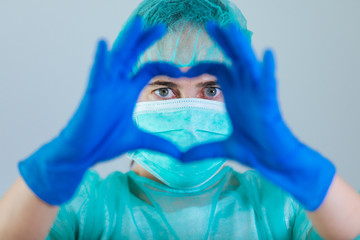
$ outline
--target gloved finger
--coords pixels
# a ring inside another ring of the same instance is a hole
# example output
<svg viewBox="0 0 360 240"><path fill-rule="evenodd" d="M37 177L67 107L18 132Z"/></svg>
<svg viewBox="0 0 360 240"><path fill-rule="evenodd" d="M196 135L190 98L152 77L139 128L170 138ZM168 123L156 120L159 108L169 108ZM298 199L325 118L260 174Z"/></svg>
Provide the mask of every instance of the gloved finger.
<svg viewBox="0 0 360 240"><path fill-rule="evenodd" d="M239 144L234 142L230 140L225 140L223 141L215 142L199 145L194 147L183 153L182 157L179 161L185 162L189 162L201 160L205 159L224 158L235 161L246 166L253 167L252 163L255 156L246 149Z"/></svg>
<svg viewBox="0 0 360 240"><path fill-rule="evenodd" d="M252 78L243 79L245 78L239 76L238 81L252 80L257 81L260 75L260 68L258 62L254 53L252 49L249 41L239 28L239 27L234 24L231 24L226 27L219 27L216 23L212 22L208 22L206 25L206 29L208 33L220 46L224 51L227 56L231 59L233 63L235 68L242 74L248 71L251 73ZM246 83L242 85L249 84L249 83L245 82Z"/></svg>
<svg viewBox="0 0 360 240"><path fill-rule="evenodd" d="M267 96L267 100L273 101L277 99L276 96L276 88L275 67L275 62L273 54L271 50L267 50L264 54L263 61L262 78L260 86L261 92Z"/></svg>
<svg viewBox="0 0 360 240"><path fill-rule="evenodd" d="M251 42L246 37L244 33L240 30L239 26L234 24L230 24L230 25L223 29L225 35L229 40L230 47L235 51L236 57L239 61L244 63L249 71L253 75L251 75L255 81L259 81L261 74L261 70L260 65L257 59L254 51L251 46Z"/></svg>
<svg viewBox="0 0 360 240"><path fill-rule="evenodd" d="M103 78L99 75L104 74L104 70L106 61L107 49L107 45L106 41L102 40L101 39L98 43L94 61L91 71L87 88L87 92L89 92L93 91L98 88L100 83L102 83L103 79Z"/></svg>
<svg viewBox="0 0 360 240"><path fill-rule="evenodd" d="M231 156L231 160L232 159L239 163L248 167L254 168L253 163L256 159L255 155L246 148L237 143L233 144L229 144L228 149L229 155Z"/></svg>
<svg viewBox="0 0 360 240"><path fill-rule="evenodd" d="M127 56L129 55L136 44L143 31L144 27L143 17L137 16L135 18L131 20L119 34L113 45L111 52L115 59L116 58L120 55L121 56L125 55Z"/></svg>
<svg viewBox="0 0 360 240"><path fill-rule="evenodd" d="M234 80L232 76L229 68L225 65L221 63L211 62L202 62L198 64L189 69L185 74L186 77L191 78L199 76L206 73L215 76L221 87L225 87L223 88L234 86L233 82Z"/></svg>
<svg viewBox="0 0 360 240"><path fill-rule="evenodd" d="M164 153L174 158L179 159L181 158L182 154L182 153L176 145L169 141L161 137L143 131L139 129L136 135L139 141L137 146L136 149L132 149L130 150L142 149L146 149Z"/></svg>
<svg viewBox="0 0 360 240"><path fill-rule="evenodd" d="M186 163L187 162L191 162L205 159L220 158L230 158L230 157L227 152L225 147L226 143L225 141L217 141L219 142L215 142L199 145L194 147L183 153L182 158L179 160Z"/></svg>
<svg viewBox="0 0 360 240"><path fill-rule="evenodd" d="M206 29L208 33L214 40L214 41L218 43L225 53L232 61L232 68L234 69L233 74L233 88L238 88L240 87L244 89L245 87L249 85L248 83L248 79L247 68L245 63L243 59L239 58L237 53L236 52L237 47L233 48L232 47L228 38L223 28L220 28L215 22L209 21L206 25Z"/></svg>
<svg viewBox="0 0 360 240"><path fill-rule="evenodd" d="M233 61L237 61L237 55L231 47L228 39L224 31L219 27L217 23L213 21L210 21L206 23L205 28L210 37L217 43L218 43L227 56Z"/></svg>
<svg viewBox="0 0 360 240"><path fill-rule="evenodd" d="M146 64L142 67L139 70L132 78L131 81L134 87L139 91L141 91L148 83L153 77L163 75L168 76L172 78L178 78L183 76L183 74L179 68L169 63L165 62L152 62Z"/></svg>
<svg viewBox="0 0 360 240"><path fill-rule="evenodd" d="M145 30L141 35L138 40L136 44L136 48L134 49L135 53L133 55L138 57L140 55L145 51L157 41L161 39L167 32L167 28L165 24L159 24L152 26Z"/></svg>
<svg viewBox="0 0 360 240"><path fill-rule="evenodd" d="M134 66L137 62L141 55L151 46L157 41L163 37L166 34L167 28L164 24L158 24L150 27L143 32L142 33L139 37L135 45L133 50L128 53L131 55L124 55L121 57L126 59L126 61L122 61L123 66L125 69L132 70Z"/></svg>

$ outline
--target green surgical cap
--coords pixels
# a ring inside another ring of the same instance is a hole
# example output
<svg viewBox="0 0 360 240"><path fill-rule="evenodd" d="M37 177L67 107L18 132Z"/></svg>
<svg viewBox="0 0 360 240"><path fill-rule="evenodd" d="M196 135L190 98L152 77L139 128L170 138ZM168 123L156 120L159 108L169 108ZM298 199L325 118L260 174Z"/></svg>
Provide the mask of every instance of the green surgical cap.
<svg viewBox="0 0 360 240"><path fill-rule="evenodd" d="M139 60L136 69L140 68L144 63L155 61L166 61L181 67L191 66L201 61L208 61L221 62L227 64L231 64L230 60L224 55L221 49L208 35L204 28L205 23L209 21L214 21L222 27L230 23L235 23L249 39L251 41L252 32L247 30L247 23L245 18L239 9L232 3L226 0L144 0L134 11L128 21L129 22L136 16L142 16L148 25L152 25L162 23L168 27L168 31L166 35L143 53Z"/></svg>

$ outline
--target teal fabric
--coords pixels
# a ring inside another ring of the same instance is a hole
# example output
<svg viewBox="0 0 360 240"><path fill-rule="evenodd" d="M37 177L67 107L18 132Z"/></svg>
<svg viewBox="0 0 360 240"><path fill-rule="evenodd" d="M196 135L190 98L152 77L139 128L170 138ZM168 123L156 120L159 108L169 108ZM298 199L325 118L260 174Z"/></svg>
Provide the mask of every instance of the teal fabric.
<svg viewBox="0 0 360 240"><path fill-rule="evenodd" d="M204 24L209 21L216 21L220 26L224 26L230 23L236 23L241 30L251 42L252 32L247 29L247 21L238 7L228 0L143 0L129 18L128 22L136 16L142 16L148 25L152 25L160 23L164 24L169 28L165 37L158 41L143 54L139 59L138 66L133 70L135 71L147 62L158 61L164 61L173 63L180 67L191 66L201 61L213 61L231 64L231 62L223 53L216 43L210 39L204 28ZM124 39L120 35L118 40Z"/></svg>
<svg viewBox="0 0 360 240"><path fill-rule="evenodd" d="M199 144L217 141L226 139L231 134L232 130L231 123L225 108L225 104L222 102L198 98L179 98L179 99L139 102L137 103L133 114L136 124L140 129L151 133L174 143L181 151L185 151L190 148ZM227 159L211 159L185 164L180 161L165 154L145 149L139 149L129 154L130 158L134 160L145 169L162 182L173 188L184 189L191 191L198 186L204 184L216 174L224 164Z"/></svg>
<svg viewBox="0 0 360 240"><path fill-rule="evenodd" d="M254 171L248 171L242 174L235 171L229 167L224 167L206 188L199 188L197 192L187 193L170 188L165 185L137 175L131 171L125 174L116 171L103 180L95 171L88 171L76 196L70 203L62 206L47 239L78 239L82 240L101 239L321 239L312 227L303 209L286 193L274 185L265 180Z"/></svg>

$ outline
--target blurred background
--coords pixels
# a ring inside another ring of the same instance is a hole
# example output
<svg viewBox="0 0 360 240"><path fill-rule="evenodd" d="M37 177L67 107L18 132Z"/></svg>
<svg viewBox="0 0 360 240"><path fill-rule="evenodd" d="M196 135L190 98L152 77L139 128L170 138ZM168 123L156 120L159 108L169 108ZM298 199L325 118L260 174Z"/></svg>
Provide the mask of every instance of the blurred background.
<svg viewBox="0 0 360 240"><path fill-rule="evenodd" d="M24 159L39 147L57 135L75 111L85 88L97 41L102 38L112 43L133 9L139 4L139 0L126 1L122 0L77 0L47 1L43 0L25 1L0 0L0 198L18 177L17 165L18 161ZM360 134L360 96L358 92L360 88L360 29L358 25L360 21L360 1L355 0L341 1L312 0L295 1L281 0L267 1L233 0L248 20L248 27L253 33L253 46L260 59L266 48L272 48L275 52L277 62L278 92L282 111L286 121L296 136L334 162L340 175L359 191L360 189L359 161L360 149L358 138ZM103 176L115 170L129 171L130 159L120 158L113 161L96 166ZM242 165L231 163L235 168L242 172Z"/></svg>

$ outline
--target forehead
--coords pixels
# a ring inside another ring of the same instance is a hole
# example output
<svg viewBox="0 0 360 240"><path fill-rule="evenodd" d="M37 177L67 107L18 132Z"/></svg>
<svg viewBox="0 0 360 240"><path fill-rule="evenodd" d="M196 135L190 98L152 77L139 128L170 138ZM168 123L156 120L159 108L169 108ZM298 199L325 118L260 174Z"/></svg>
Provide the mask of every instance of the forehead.
<svg viewBox="0 0 360 240"><path fill-rule="evenodd" d="M201 75L196 77L190 78L177 78L177 79L166 76L157 76L151 79L151 80L148 85L154 85L152 86L161 85L166 85L169 83L173 84L172 86L174 87L179 86L177 87L182 87L189 86L187 87L196 86L204 86L204 84L211 85L217 85L217 80L215 76L208 74L203 74Z"/></svg>
<svg viewBox="0 0 360 240"><path fill-rule="evenodd" d="M139 60L138 67L148 62L159 61L165 61L176 65L179 67L185 67L192 66L201 61L206 61L225 62L226 59L220 47L212 40L202 26L196 26L189 24L178 24L173 28L161 39L143 53Z"/></svg>

